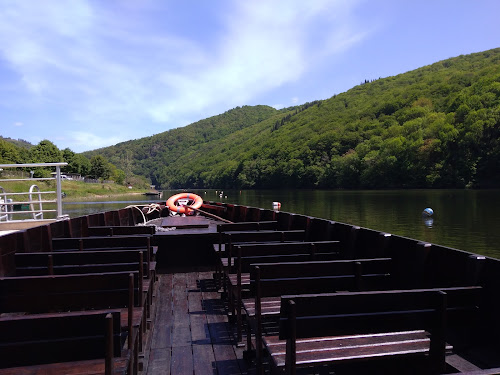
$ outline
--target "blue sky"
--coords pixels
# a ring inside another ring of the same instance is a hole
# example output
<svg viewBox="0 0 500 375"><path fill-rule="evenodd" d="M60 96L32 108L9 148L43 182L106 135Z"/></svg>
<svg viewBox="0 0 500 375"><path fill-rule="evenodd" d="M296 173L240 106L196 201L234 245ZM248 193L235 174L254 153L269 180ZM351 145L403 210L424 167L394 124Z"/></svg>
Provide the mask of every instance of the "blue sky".
<svg viewBox="0 0 500 375"><path fill-rule="evenodd" d="M48 138L61 149L68 147L77 153L152 135L222 113L237 106L263 104L280 108L326 98L345 91L365 80L395 75L451 57L500 47L500 1L496 0L282 0L222 1L134 0L0 0L0 135L16 139L21 138L35 144Z"/></svg>

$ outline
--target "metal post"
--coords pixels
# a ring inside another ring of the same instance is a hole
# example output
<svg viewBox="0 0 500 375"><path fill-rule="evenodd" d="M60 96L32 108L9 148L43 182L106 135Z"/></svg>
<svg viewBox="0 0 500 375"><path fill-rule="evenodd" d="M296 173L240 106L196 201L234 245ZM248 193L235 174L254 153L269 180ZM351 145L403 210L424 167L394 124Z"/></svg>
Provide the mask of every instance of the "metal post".
<svg viewBox="0 0 500 375"><path fill-rule="evenodd" d="M56 196L57 202L57 218L60 219L62 218L62 199L61 182L61 178L60 167L58 164L56 167L56 192L57 198Z"/></svg>

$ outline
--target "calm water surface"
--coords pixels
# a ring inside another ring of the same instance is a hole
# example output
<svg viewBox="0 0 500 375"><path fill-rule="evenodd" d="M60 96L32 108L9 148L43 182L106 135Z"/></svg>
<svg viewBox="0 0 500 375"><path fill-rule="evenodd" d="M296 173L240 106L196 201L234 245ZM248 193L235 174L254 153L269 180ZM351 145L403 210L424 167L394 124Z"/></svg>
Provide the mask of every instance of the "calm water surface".
<svg viewBox="0 0 500 375"><path fill-rule="evenodd" d="M220 191L210 190L191 190L207 200L245 205L271 209L273 200L281 202L281 210L313 216L361 226L400 235L493 257L500 258L500 190L409 190L375 191L277 190L262 190L224 191L220 198ZM134 195L117 199L94 202L74 202L64 201L63 212L73 217L113 209L118 209L130 204L138 204L150 201L151 197ZM421 213L427 206L435 210L431 220L423 220ZM164 200L180 191L164 191Z"/></svg>

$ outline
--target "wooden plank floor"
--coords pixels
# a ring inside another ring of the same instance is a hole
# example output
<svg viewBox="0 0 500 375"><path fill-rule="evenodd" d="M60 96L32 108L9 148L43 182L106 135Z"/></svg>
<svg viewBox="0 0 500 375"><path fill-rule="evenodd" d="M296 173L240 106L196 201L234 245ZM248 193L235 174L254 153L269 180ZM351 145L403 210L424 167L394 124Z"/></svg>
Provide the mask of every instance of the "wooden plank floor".
<svg viewBox="0 0 500 375"><path fill-rule="evenodd" d="M142 374L171 374L217 375L255 374L255 369L242 359L243 349L235 346L233 326L229 325L225 309L219 294L215 289L212 277L212 272L193 272L189 273L160 274L155 299L155 313L148 344L146 349Z"/></svg>

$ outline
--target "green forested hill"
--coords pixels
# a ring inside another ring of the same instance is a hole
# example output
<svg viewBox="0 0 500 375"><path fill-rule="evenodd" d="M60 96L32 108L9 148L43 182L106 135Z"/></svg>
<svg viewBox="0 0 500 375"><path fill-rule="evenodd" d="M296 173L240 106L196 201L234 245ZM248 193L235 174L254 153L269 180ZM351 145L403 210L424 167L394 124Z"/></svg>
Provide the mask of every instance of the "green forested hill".
<svg viewBox="0 0 500 375"><path fill-rule="evenodd" d="M224 144L226 138L241 130L249 127L281 112L271 107L261 105L252 107L250 106L238 107L216 116L199 121L190 125L161 133L153 136L125 142L112 146L83 153L89 157L100 154L104 156L107 160L127 172L150 177L153 183L164 186L170 186L166 179L165 168L176 163L187 155L195 153L204 145L211 144ZM203 158L203 153L195 156Z"/></svg>
<svg viewBox="0 0 500 375"><path fill-rule="evenodd" d="M479 53L449 59L410 72L362 84L332 98L278 111L266 106L236 108L225 113L190 125L145 138L90 152L85 155L101 154L120 169L150 177L154 183L163 187L250 188L302 187L341 188L366 188L500 186L500 48Z"/></svg>

